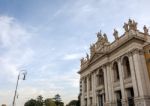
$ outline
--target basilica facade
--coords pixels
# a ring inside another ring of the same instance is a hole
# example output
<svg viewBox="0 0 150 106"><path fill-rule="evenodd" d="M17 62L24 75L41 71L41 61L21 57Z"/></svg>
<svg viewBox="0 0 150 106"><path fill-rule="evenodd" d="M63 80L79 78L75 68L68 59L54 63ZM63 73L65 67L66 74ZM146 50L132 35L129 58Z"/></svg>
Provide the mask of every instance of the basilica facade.
<svg viewBox="0 0 150 106"><path fill-rule="evenodd" d="M81 59L81 64L80 69L78 73L80 74L80 96L81 106L150 106L150 36L148 32L148 28L145 26L143 27L143 31L139 31L137 27L137 23L133 20L129 19L127 23L124 23L124 34L120 36L119 35L117 30L115 28L113 35L115 39L114 41L110 43L107 38L107 37L106 33L102 34L101 31L97 33L97 40L94 44L90 45L90 53L86 55L86 57Z"/></svg>

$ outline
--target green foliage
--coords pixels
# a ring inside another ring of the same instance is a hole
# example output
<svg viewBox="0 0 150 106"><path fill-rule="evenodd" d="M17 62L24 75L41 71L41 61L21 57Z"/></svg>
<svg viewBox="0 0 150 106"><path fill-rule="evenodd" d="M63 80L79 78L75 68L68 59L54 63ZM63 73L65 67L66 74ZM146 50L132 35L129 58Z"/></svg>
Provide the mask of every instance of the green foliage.
<svg viewBox="0 0 150 106"><path fill-rule="evenodd" d="M27 101L24 106L36 106L36 100L32 99L28 101Z"/></svg>
<svg viewBox="0 0 150 106"><path fill-rule="evenodd" d="M37 106L43 106L43 98L40 94L37 98L36 105Z"/></svg>
<svg viewBox="0 0 150 106"><path fill-rule="evenodd" d="M56 106L64 106L64 104L65 103L61 102L62 101L60 95L58 94L56 94L53 99L54 99Z"/></svg>
<svg viewBox="0 0 150 106"><path fill-rule="evenodd" d="M45 100L45 106L56 106L55 102L50 98L49 98Z"/></svg>
<svg viewBox="0 0 150 106"><path fill-rule="evenodd" d="M64 106L64 104L65 103L61 102L61 98L59 94L55 95L55 97L53 99L49 98L48 98L44 100L43 99L43 98L40 94L37 98L37 100L32 99L28 101L23 105L26 106Z"/></svg>

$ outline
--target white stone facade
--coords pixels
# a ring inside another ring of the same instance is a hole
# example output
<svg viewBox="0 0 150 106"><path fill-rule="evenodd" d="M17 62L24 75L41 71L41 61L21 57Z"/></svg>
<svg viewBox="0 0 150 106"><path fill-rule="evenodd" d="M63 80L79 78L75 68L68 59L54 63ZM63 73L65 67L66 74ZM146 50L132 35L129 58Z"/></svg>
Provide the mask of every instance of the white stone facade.
<svg viewBox="0 0 150 106"><path fill-rule="evenodd" d="M123 35L119 37L118 35L118 31L114 29L114 33L115 41L111 43L110 44L108 40L106 34L101 35L101 32L98 32L97 35L98 39L97 42L90 46L90 55L87 54L86 58L82 58L81 61L81 68L79 72L80 76L80 82L81 106L150 106L150 82L145 60L143 47L149 44L150 44L150 35L148 34L148 30L145 25L144 28L143 26L144 32L140 32L137 28L137 23L133 20L129 19L128 23L124 24L125 33Z"/></svg>

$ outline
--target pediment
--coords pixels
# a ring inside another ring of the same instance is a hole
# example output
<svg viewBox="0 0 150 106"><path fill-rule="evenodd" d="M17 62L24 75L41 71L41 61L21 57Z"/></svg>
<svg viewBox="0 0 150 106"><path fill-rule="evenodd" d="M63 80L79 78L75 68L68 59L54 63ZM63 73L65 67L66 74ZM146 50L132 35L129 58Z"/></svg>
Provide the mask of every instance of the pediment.
<svg viewBox="0 0 150 106"><path fill-rule="evenodd" d="M97 52L95 53L94 53L90 60L90 63L94 62L97 58L101 57L104 53L105 52Z"/></svg>

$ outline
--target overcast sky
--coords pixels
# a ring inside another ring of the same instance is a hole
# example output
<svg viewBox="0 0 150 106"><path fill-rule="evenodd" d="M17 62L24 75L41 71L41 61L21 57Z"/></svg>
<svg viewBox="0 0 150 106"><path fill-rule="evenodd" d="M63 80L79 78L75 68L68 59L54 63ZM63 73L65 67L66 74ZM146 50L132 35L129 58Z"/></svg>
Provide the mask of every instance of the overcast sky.
<svg viewBox="0 0 150 106"><path fill-rule="evenodd" d="M28 71L27 78L24 82L20 80L18 90L18 98L16 101L17 106L22 106L28 100L36 97L41 94L44 98L51 97L58 93L61 95L63 101L66 103L73 99L77 99L79 92L79 76L77 73L80 68L80 58L86 54L86 52L89 52L89 44L96 42L96 34L100 29L107 34L109 41L112 42L114 38L112 34L114 28L118 29L120 35L123 34L123 27L124 22L127 22L129 18L134 19L138 22L138 28L142 30L143 25L146 24L149 28L150 24L150 1L148 0L0 0L0 104L5 103L9 106L12 104L15 87L18 73L20 70L25 69Z"/></svg>

